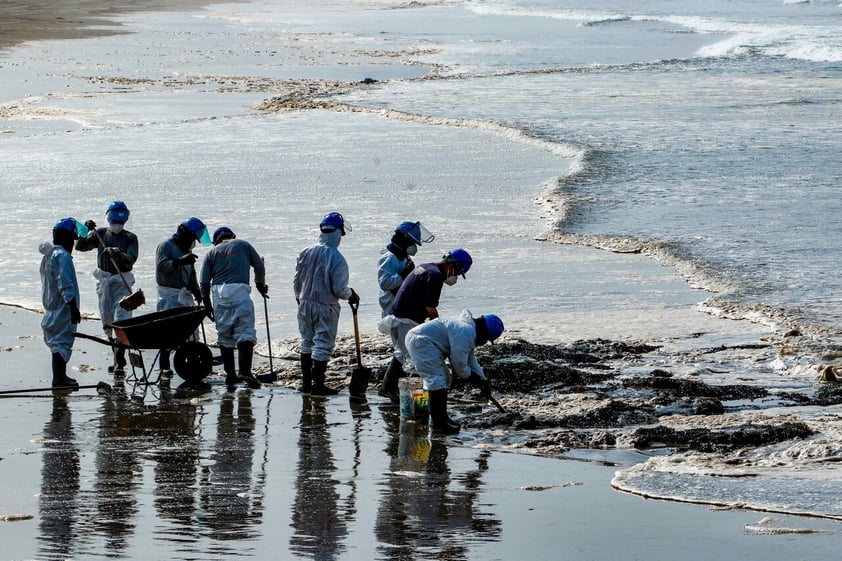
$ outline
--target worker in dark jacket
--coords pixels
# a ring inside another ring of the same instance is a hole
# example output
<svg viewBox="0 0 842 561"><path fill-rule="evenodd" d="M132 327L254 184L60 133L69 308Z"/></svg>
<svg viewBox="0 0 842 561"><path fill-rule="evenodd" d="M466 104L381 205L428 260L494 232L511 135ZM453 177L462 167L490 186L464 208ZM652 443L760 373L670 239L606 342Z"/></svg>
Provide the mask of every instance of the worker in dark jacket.
<svg viewBox="0 0 842 561"><path fill-rule="evenodd" d="M120 301L129 295L135 280L132 270L139 253L137 236L124 227L130 215L129 210L124 202L119 200L111 203L105 213L109 226L98 228L93 220L86 221L85 225L89 231L87 236L78 240L75 245L76 250L84 252L97 249L97 267L92 274L98 281L96 288L101 321L106 336L113 341L113 331L111 326L114 322L131 318L133 313L120 306ZM118 348L115 353L113 369L115 375L122 375L126 364L125 348Z"/></svg>
<svg viewBox="0 0 842 561"><path fill-rule="evenodd" d="M268 287L265 283L265 270L263 261L252 245L246 241L238 239L230 228L223 226L214 231L212 242L214 246L205 256L201 270L200 285L204 306L209 317L215 322L220 350L226 375L226 384L231 390L240 378L249 388L258 389L261 385L252 372L253 349L257 341L255 326L255 311L251 297L250 270L254 269L254 279L257 290L264 297L268 297ZM238 351L239 377L235 368L234 348Z"/></svg>

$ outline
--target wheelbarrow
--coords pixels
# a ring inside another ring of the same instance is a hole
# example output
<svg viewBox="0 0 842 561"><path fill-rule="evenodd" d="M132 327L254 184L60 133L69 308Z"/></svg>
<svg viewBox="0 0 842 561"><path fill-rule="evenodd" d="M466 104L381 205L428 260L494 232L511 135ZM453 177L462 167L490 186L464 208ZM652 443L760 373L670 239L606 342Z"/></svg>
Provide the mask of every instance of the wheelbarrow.
<svg viewBox="0 0 842 561"><path fill-rule="evenodd" d="M206 314L202 305L192 307L181 307L137 316L111 324L116 341L109 341L105 339L77 332L76 337L93 340L117 348L127 349L133 376L139 381L149 384L158 383L160 376L151 381L149 374L153 371L162 351L175 351L173 358L173 367L176 373L188 383L198 383L212 371L213 363L213 355L209 347L204 343L193 339L193 335L202 322ZM148 370L143 360L142 350L157 351ZM136 373L139 368L142 377Z"/></svg>

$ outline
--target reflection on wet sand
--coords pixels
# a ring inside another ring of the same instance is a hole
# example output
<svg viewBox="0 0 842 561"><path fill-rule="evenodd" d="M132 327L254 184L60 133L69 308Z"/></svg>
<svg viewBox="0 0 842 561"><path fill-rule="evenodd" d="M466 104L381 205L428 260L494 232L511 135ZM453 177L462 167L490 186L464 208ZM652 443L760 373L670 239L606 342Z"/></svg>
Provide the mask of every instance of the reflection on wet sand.
<svg viewBox="0 0 842 561"><path fill-rule="evenodd" d="M44 427L44 445L41 484L39 538L39 559L65 559L73 557L77 517L79 508L78 497L80 486L80 466L79 451L71 420L71 414L67 401L67 395L54 395L51 415Z"/></svg>
<svg viewBox="0 0 842 561"><path fill-rule="evenodd" d="M185 403L176 404L163 400L155 407L146 406L142 401L118 396L104 400L100 414L95 465L96 471L92 497L96 512L89 513L91 534L104 536L106 549L116 555L128 545L141 516L138 495L142 492L144 465L147 460L153 460L156 485L154 503L160 517L184 525L183 536L190 536L189 526L195 514L194 499L199 448L196 423L197 412L195 407Z"/></svg>
<svg viewBox="0 0 842 561"><path fill-rule="evenodd" d="M253 539L259 536L259 526L262 516L262 489L252 487L252 474L255 444L254 440L255 424L250 391L245 391L235 395L229 392L222 397L211 465L203 469L200 484L200 510L198 522L205 536L217 540L228 542ZM248 552L239 543L224 544L217 543L214 547L214 553L229 556L239 556Z"/></svg>
<svg viewBox="0 0 842 561"><path fill-rule="evenodd" d="M295 554L320 560L336 560L344 550L343 542L348 532L347 521L338 513L339 487L340 482L334 478L336 467L330 444L330 432L326 420L325 399L303 396L301 414L296 486L292 517L293 534L290 539L290 550Z"/></svg>
<svg viewBox="0 0 842 561"><path fill-rule="evenodd" d="M426 558L454 560L468 559L472 541L499 541L502 531L501 522L491 514L481 512L478 507L483 474L488 468L489 451L480 451L475 461L476 468L463 474L453 475L448 464L448 450L446 437L430 436L428 425L402 421L396 411L385 411L383 417L391 436L386 450L391 459L391 472L385 480L376 520L375 532L380 544L378 550L384 559L402 560L416 558L420 553Z"/></svg>
<svg viewBox="0 0 842 561"><path fill-rule="evenodd" d="M456 441L430 436L426 426L400 421L396 411L373 412L368 406L344 405L335 400L278 394L280 406L273 408L273 394L260 403L266 426L256 420L253 401L267 396L247 390L192 397L162 389L160 399L154 402L119 393L83 401L73 397L55 397L44 432L38 552L37 559L133 559L142 553L158 559L200 559L265 558L266 554L324 560L353 559L362 554L373 559L439 558L457 560L477 558L483 543L500 541L502 529L496 514L483 512L480 499L491 452L460 449L457 464L448 446L459 446ZM388 467L383 474L363 466L385 447ZM272 540L283 520L291 522L280 548ZM369 520L377 509L372 529L360 525L360 520ZM290 452L297 453L297 462L288 462ZM270 423L272 413L281 418Z"/></svg>

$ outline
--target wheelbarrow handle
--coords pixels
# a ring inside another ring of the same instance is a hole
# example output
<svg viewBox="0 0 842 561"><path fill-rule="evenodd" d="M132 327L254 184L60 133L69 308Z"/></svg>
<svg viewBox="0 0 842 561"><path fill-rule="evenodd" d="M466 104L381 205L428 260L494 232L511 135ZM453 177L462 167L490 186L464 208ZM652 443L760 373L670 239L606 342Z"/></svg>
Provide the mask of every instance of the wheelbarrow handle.
<svg viewBox="0 0 842 561"><path fill-rule="evenodd" d="M79 332L74 333L75 338L82 338L92 340L105 345L116 348L121 346L120 344L98 337Z"/></svg>

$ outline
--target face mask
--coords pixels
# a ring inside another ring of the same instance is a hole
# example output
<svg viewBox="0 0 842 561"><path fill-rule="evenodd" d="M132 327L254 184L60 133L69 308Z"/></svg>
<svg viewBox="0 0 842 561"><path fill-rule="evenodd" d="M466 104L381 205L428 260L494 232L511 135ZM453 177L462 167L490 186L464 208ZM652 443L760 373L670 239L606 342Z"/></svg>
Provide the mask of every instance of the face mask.
<svg viewBox="0 0 842 561"><path fill-rule="evenodd" d="M445 279L443 282L449 286L452 286L456 284L458 280L458 276L450 276Z"/></svg>
<svg viewBox="0 0 842 561"><path fill-rule="evenodd" d="M194 239L193 239L190 244L190 250L193 250L195 248L197 241Z"/></svg>
<svg viewBox="0 0 842 561"><path fill-rule="evenodd" d="M417 245L411 245L406 248L406 254L409 256L413 256L417 254Z"/></svg>
<svg viewBox="0 0 842 561"><path fill-rule="evenodd" d="M118 234L123 230L123 224L112 223L108 226L113 233Z"/></svg>

